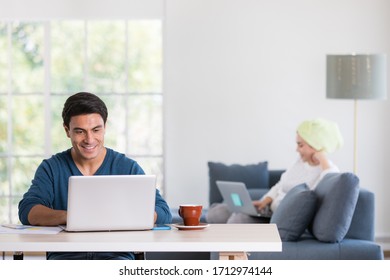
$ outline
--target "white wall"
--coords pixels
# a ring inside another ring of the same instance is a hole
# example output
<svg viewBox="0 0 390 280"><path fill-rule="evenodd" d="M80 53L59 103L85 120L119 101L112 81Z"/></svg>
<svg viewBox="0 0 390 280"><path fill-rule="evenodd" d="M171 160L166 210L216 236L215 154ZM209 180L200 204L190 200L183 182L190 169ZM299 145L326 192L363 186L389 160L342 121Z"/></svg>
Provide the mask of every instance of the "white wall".
<svg viewBox="0 0 390 280"><path fill-rule="evenodd" d="M143 16L157 18L165 11L165 70L164 74L165 110L165 140L167 200L173 208L181 203L208 203L208 179L207 160L229 163L252 163L268 160L270 168L286 168L295 157L295 129L298 123L307 118L324 117L337 121L343 131L346 146L332 157L342 170L351 171L353 152L353 101L329 100L325 99L325 55L333 53L372 53L383 52L390 55L390 2L386 0L225 0L114 0L108 1L84 0L1 0L0 19L15 18L126 18ZM390 180L387 159L390 155L390 129L385 120L390 118L390 101L359 101L358 172L362 186L375 192L377 201L376 218L376 236L390 238L390 205L387 201L390 196L390 188L387 184Z"/></svg>
<svg viewBox="0 0 390 280"><path fill-rule="evenodd" d="M386 0L332 0L326 1L292 0L166 0L165 19L165 142L167 199L172 207L185 203L201 203L208 206L208 176L207 161L220 161L226 163L252 163L267 160L271 169L286 168L295 158L295 128L301 120L317 117L325 117L338 122L345 137L345 147L333 155L332 159L343 171L353 171L353 100L326 100L325 71L326 54L345 53L390 53L390 2ZM390 237L390 204L386 202L390 196L388 167L390 131L386 123L390 113L390 101L359 101L358 106L358 173L362 186L376 193L377 204L376 215L376 235Z"/></svg>

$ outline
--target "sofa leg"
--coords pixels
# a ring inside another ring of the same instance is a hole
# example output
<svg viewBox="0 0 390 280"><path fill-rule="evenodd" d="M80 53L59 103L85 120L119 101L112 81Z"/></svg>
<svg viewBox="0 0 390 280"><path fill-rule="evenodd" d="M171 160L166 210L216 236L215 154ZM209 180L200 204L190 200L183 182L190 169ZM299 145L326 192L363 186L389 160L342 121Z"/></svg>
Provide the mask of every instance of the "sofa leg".
<svg viewBox="0 0 390 280"><path fill-rule="evenodd" d="M248 258L247 253L243 252L220 252L219 255L219 259L222 260L248 260Z"/></svg>
<svg viewBox="0 0 390 280"><path fill-rule="evenodd" d="M135 260L145 260L145 253L143 252L134 252L135 258Z"/></svg>
<svg viewBox="0 0 390 280"><path fill-rule="evenodd" d="M19 251L15 252L13 254L13 260L22 260L24 259L24 255L23 252Z"/></svg>

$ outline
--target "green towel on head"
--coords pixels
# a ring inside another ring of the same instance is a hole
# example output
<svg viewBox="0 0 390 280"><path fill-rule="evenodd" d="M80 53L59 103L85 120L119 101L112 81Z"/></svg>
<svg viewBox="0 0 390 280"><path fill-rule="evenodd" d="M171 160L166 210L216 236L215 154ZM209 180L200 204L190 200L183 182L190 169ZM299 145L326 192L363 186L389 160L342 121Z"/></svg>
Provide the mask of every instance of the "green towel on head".
<svg viewBox="0 0 390 280"><path fill-rule="evenodd" d="M323 119L319 118L317 119L304 121L298 126L297 133L312 147L318 151L324 151L328 153L332 153L338 149L343 145L343 139L337 124L333 122Z"/></svg>

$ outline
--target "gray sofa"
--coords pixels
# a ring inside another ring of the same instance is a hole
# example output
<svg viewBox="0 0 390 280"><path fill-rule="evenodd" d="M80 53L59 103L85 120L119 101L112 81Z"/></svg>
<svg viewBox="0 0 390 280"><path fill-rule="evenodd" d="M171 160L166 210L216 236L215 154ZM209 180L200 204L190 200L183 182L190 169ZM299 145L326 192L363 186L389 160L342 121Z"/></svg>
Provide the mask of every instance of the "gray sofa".
<svg viewBox="0 0 390 280"><path fill-rule="evenodd" d="M358 200L348 232L341 242L322 242L318 240L308 230L296 241L283 241L282 248L282 253L278 252L250 252L249 259L254 260L275 259L286 260L290 259L299 260L324 260L322 259L335 260L339 259L346 260L378 260L383 259L383 252L380 246L374 242L374 194L368 190L360 188ZM217 259L219 256L215 253L211 253L211 259Z"/></svg>
<svg viewBox="0 0 390 280"><path fill-rule="evenodd" d="M307 212L307 219L310 223L305 224L303 233L299 232L290 232L285 228L285 224L291 225L292 219L278 218L277 223L283 241L282 252L249 252L249 260L276 259L286 260L290 259L297 260L309 259L316 260L329 259L334 260L338 259L351 260L355 259L370 260L383 259L383 252L380 246L374 242L374 218L375 198L373 193L366 189L359 187L357 177L352 174L343 174L331 176L316 188L317 192L315 202L311 204L314 208L306 207L296 211L299 216L306 216L303 212ZM223 201L214 181L219 180L241 181L245 183L253 199L257 199L278 181L284 170L268 170L267 162L247 165L227 165L215 162L208 162L210 191L209 196L210 204ZM218 259L218 252L188 252L166 253L152 252L146 254L146 259ZM176 209L172 209L173 223L181 222ZM293 215L294 210L288 209L288 204L284 210L290 215L278 215L274 212L274 216L286 216ZM341 201L342 213L338 213L337 206L333 206L337 200ZM302 185L300 194L313 196L313 192L305 191ZM201 221L206 222L205 216L208 210L205 210ZM294 201L285 197L286 203Z"/></svg>

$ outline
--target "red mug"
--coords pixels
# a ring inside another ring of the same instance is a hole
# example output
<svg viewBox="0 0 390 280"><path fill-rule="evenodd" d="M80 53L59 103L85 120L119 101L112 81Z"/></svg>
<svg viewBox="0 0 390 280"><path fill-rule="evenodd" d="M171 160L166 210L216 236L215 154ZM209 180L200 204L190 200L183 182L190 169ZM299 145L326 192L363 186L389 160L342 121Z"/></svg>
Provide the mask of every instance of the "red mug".
<svg viewBox="0 0 390 280"><path fill-rule="evenodd" d="M200 222L200 218L202 213L202 205L197 205L188 204L184 205L180 205L179 208L178 213L183 220L185 226L198 226Z"/></svg>

